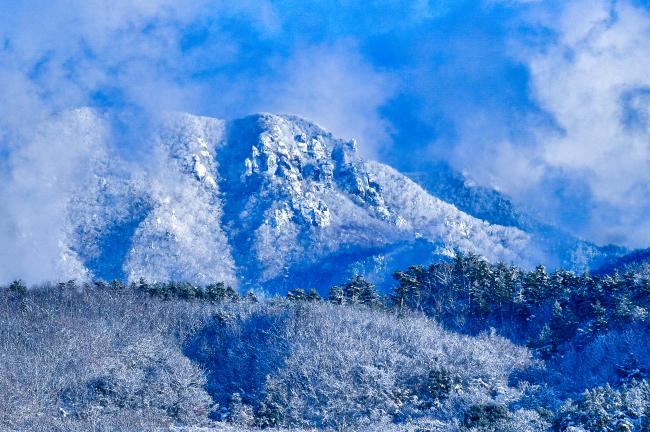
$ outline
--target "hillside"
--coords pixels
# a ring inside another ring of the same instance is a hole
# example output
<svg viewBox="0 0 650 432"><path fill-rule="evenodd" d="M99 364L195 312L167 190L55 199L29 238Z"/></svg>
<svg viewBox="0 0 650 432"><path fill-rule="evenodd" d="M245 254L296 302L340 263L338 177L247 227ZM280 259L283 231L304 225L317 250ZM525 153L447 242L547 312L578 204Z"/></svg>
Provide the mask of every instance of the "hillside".
<svg viewBox="0 0 650 432"><path fill-rule="evenodd" d="M399 272L389 294L383 295L360 276L330 289L327 298L294 287L283 297L266 298L249 292L244 297L222 283L198 287L185 282L120 284L66 282L27 287L18 280L0 290L0 430L35 432L104 430L117 431L306 431L327 430L365 431L512 432L647 431L650 426L649 338L650 280L636 275L581 275L561 270L548 274L541 265L531 272L501 263L491 265L477 255L456 255L452 262L442 262L426 267L412 266Z"/></svg>
<svg viewBox="0 0 650 432"><path fill-rule="evenodd" d="M580 269L599 263L608 252L580 240L549 241L548 229L507 223L505 219L480 220L481 212L471 215L429 193L417 183L388 166L359 157L355 142L339 139L314 124L293 116L261 114L230 121L180 114L168 114L139 138L147 144L134 156L123 151L130 144L112 132L113 113L82 109L63 114L40 128L50 132L60 131L84 141L86 163L74 189L66 196L66 221L60 232L58 274L67 278L185 280L202 284L218 281L282 291L290 280L302 286L322 288L353 274L363 274L381 285L387 281L394 269L405 263L423 264L450 257L455 249L479 254L493 261L499 260L527 266L535 262Z"/></svg>

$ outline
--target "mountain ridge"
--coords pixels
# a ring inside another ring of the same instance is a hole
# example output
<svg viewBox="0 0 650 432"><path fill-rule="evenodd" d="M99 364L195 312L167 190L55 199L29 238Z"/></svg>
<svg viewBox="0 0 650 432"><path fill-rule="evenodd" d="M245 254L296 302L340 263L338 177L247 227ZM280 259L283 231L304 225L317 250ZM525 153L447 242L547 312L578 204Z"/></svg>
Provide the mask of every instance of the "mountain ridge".
<svg viewBox="0 0 650 432"><path fill-rule="evenodd" d="M389 283L392 270L407 257L424 264L451 256L455 249L477 253L492 261L499 260L526 266L554 260L565 267L591 266L607 253L586 242L566 243L561 253L551 250L542 233L487 222L464 212L428 192L416 182L383 163L364 160L357 151L355 140L341 140L317 125L297 116L262 113L228 121L179 113L165 114L147 138L147 156L145 161L128 161L116 152L110 138L110 113L87 108L68 112L47 127L71 130L88 141L89 165L77 188L69 194L66 206L67 221L61 246L71 277L136 280L142 277L151 281L181 279L200 284L221 281L234 285L277 291L290 279L293 285L322 288L352 274L364 274L380 285Z"/></svg>

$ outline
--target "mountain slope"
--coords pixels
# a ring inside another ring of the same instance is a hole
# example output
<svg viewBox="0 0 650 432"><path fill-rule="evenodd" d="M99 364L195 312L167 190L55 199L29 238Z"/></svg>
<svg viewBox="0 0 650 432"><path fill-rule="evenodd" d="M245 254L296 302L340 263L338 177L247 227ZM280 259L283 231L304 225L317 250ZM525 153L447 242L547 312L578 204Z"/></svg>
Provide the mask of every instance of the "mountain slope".
<svg viewBox="0 0 650 432"><path fill-rule="evenodd" d="M608 274L618 272L622 275L628 272L633 272L642 277L650 277L650 248L645 249L640 249L619 257L614 257L604 263L601 267L597 269L596 273L601 274Z"/></svg>
<svg viewBox="0 0 650 432"><path fill-rule="evenodd" d="M580 271L601 266L613 257L621 256L629 252L626 248L610 245L602 247L577 238L561 228L542 222L517 208L506 195L498 191L476 184L444 162L432 163L427 172L411 172L405 174L420 185L431 194L454 205L463 212L493 224L515 227L533 236L540 249L546 251L543 261L550 267L564 267Z"/></svg>
<svg viewBox="0 0 650 432"><path fill-rule="evenodd" d="M86 173L67 199L67 226L62 228L65 258L90 277L158 280L181 279L203 284L215 281L281 290L286 286L324 287L354 273L363 273L380 283L390 280L390 272L406 258L423 264L448 256L457 248L486 256L490 260L501 260L527 266L547 260L572 265L568 257L585 244L578 242L558 251L550 250L536 231L493 224L470 215L436 197L404 175L381 163L363 160L357 153L355 141L341 140L312 123L294 116L258 114L229 122L184 114L167 114L147 138L146 155L134 160L121 153L110 136L111 114L82 109L64 115L55 126L75 130L81 135L95 137Z"/></svg>

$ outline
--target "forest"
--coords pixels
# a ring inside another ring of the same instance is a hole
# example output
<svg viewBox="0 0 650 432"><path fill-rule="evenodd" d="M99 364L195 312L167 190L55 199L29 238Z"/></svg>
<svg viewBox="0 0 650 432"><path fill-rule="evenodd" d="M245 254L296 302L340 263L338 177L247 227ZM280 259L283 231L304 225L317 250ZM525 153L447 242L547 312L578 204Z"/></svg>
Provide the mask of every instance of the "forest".
<svg viewBox="0 0 650 432"><path fill-rule="evenodd" d="M451 260L395 271L392 291L381 293L361 275L322 291L298 286L282 297L253 292L242 293L220 282L201 287L183 282L60 282L28 287L18 280L0 290L0 429L11 431L251 431L256 430L477 431L650 431L650 337L650 281L647 272L631 268L604 274L576 273L559 269L549 273L542 265L530 271L501 263L491 264L478 255L457 253Z"/></svg>

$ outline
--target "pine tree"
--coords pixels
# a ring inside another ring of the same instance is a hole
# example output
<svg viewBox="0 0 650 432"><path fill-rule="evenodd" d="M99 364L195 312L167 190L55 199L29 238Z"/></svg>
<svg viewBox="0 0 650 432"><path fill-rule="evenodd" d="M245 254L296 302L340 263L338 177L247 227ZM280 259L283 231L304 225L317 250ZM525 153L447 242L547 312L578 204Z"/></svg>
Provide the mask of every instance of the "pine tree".
<svg viewBox="0 0 650 432"><path fill-rule="evenodd" d="M248 405L244 403L239 393L234 393L231 397L229 408L228 421L239 426L252 426L254 423L254 417L252 408Z"/></svg>
<svg viewBox="0 0 650 432"><path fill-rule="evenodd" d="M613 313L613 319L616 324L621 325L632 322L635 316L635 306L632 301L628 298L627 294L623 294L616 300L616 304Z"/></svg>
<svg viewBox="0 0 650 432"><path fill-rule="evenodd" d="M294 288L296 289L289 290L287 293L286 298L291 301L304 301L306 300L306 296L304 290L299 288Z"/></svg>
<svg viewBox="0 0 650 432"><path fill-rule="evenodd" d="M182 282L180 283L173 283L173 288L174 296L180 299L190 300L198 296L197 289L188 282Z"/></svg>
<svg viewBox="0 0 650 432"><path fill-rule="evenodd" d="M443 367L436 367L430 371L428 375L426 388L428 396L435 401L441 401L447 398L451 392L456 380L455 380L453 376L448 370Z"/></svg>
<svg viewBox="0 0 650 432"><path fill-rule="evenodd" d="M255 294L252 290L249 290L246 295L246 301L247 301L251 303L257 303L259 302Z"/></svg>
<svg viewBox="0 0 650 432"><path fill-rule="evenodd" d="M636 356L632 353L630 353L622 364L616 366L615 370L618 377L621 383L626 384L630 384L634 381L640 381L646 378L646 371L640 364Z"/></svg>
<svg viewBox="0 0 650 432"><path fill-rule="evenodd" d="M9 292L17 296L24 296L27 292L27 288L23 281L21 280L14 280L9 286Z"/></svg>
<svg viewBox="0 0 650 432"><path fill-rule="evenodd" d="M238 293L235 289L230 286L227 286L225 290L225 299L229 301L235 302L239 300L240 297Z"/></svg>
<svg viewBox="0 0 650 432"><path fill-rule="evenodd" d="M360 303L369 307L373 308L377 308L381 305L381 300L379 295L376 290L374 285L368 282L366 282L362 288L360 295Z"/></svg>
<svg viewBox="0 0 650 432"><path fill-rule="evenodd" d="M575 327L577 323L571 311L567 308L563 308L561 304L556 300L553 306L551 319L548 325L545 326L540 336L540 344L545 346L541 349L542 354L549 355L556 352L559 345L569 340L574 336L576 328Z"/></svg>
<svg viewBox="0 0 650 432"><path fill-rule="evenodd" d="M348 304L356 304L360 302L360 297L361 293L365 286L369 284L362 276L356 276L349 282L344 285L343 289L346 300Z"/></svg>
<svg viewBox="0 0 650 432"><path fill-rule="evenodd" d="M494 267L493 278L493 286L490 295L491 302L500 310L506 305L507 305L513 301L515 286L514 279L515 281L514 271L503 263L499 263Z"/></svg>
<svg viewBox="0 0 650 432"><path fill-rule="evenodd" d="M285 416L285 405L282 401L276 400L275 394L274 381L269 381L267 391L258 411L257 418L257 422L258 426L264 429L269 428L278 427L284 422Z"/></svg>
<svg viewBox="0 0 650 432"><path fill-rule="evenodd" d="M109 289L109 286L105 281L101 280L94 280L93 283L94 287L99 290L104 291Z"/></svg>
<svg viewBox="0 0 650 432"><path fill-rule="evenodd" d="M453 277L452 282L453 290L458 294L464 297L468 294L468 290L466 272L466 263L468 260L462 252L456 250L453 260L453 271L452 273Z"/></svg>
<svg viewBox="0 0 650 432"><path fill-rule="evenodd" d="M609 325L607 318L607 312L606 308L602 306L598 300L592 305L593 315L593 319L591 329L595 334L603 333L608 329Z"/></svg>
<svg viewBox="0 0 650 432"><path fill-rule="evenodd" d="M409 297L414 286L417 285L417 281L406 272L398 271L393 274L393 278L397 280L399 284L394 290L391 297L393 304L398 310L399 314L403 312L404 307L408 307Z"/></svg>
<svg viewBox="0 0 650 432"><path fill-rule="evenodd" d="M409 282L410 286L409 294L407 299L409 307L415 310L421 310L422 302L422 282L425 278L425 272L422 266L409 266L407 274L408 274L410 278Z"/></svg>
<svg viewBox="0 0 650 432"><path fill-rule="evenodd" d="M547 359L551 357L556 351L558 345L558 341L553 331L551 329L549 324L544 325L537 339L530 342L528 346L536 351L543 359Z"/></svg>
<svg viewBox="0 0 650 432"><path fill-rule="evenodd" d="M309 292L306 297L307 301L314 302L320 301L322 300L318 292L315 288L312 288Z"/></svg>
<svg viewBox="0 0 650 432"><path fill-rule="evenodd" d="M138 283L135 288L138 292L150 294L150 287L149 285L143 277L141 277Z"/></svg>
<svg viewBox="0 0 650 432"><path fill-rule="evenodd" d="M633 295L634 301L640 306L646 308L650 308L650 279L644 279L646 278L640 280L636 289Z"/></svg>
<svg viewBox="0 0 650 432"><path fill-rule="evenodd" d="M226 290L225 285L221 282L214 284L210 284L205 287L204 293L204 297L208 300L215 303L220 303L226 301Z"/></svg>
<svg viewBox="0 0 650 432"><path fill-rule="evenodd" d="M328 301L331 303L341 305L344 303L345 296L344 295L343 289L339 286L333 286L332 288L331 286L328 296Z"/></svg>
<svg viewBox="0 0 650 432"><path fill-rule="evenodd" d="M579 277L573 291L571 302L573 309L578 317L579 320L591 319L593 311L592 303L596 297L599 290L596 287L596 283L592 277L587 273L585 273Z"/></svg>
<svg viewBox="0 0 650 432"><path fill-rule="evenodd" d="M477 317L483 317L489 312L489 297L494 285L493 276L488 264L484 259L471 261L469 290L470 306L470 313Z"/></svg>
<svg viewBox="0 0 650 432"><path fill-rule="evenodd" d="M526 297L536 305L540 304L547 296L549 289L549 282L548 275L544 266L539 264L534 271L528 274L524 281L524 290Z"/></svg>

